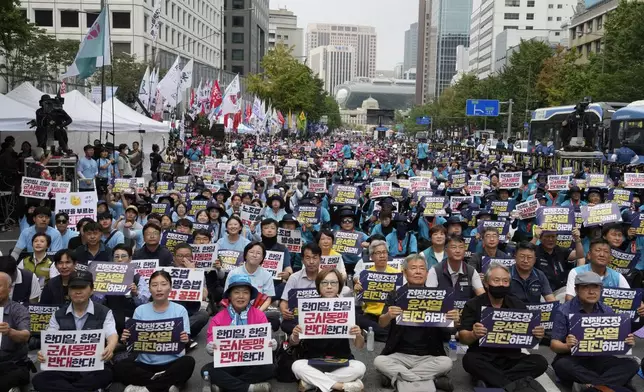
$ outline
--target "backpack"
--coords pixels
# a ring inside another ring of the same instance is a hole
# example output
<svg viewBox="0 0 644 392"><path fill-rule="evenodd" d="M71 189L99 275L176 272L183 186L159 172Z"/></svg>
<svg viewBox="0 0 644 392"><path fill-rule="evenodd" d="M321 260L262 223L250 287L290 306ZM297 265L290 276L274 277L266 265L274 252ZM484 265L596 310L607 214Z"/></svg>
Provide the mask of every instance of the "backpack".
<svg viewBox="0 0 644 392"><path fill-rule="evenodd" d="M274 376L277 381L285 383L294 383L298 381L292 370L293 363L300 358L300 346L292 346L286 341L280 345L275 355L275 365Z"/></svg>

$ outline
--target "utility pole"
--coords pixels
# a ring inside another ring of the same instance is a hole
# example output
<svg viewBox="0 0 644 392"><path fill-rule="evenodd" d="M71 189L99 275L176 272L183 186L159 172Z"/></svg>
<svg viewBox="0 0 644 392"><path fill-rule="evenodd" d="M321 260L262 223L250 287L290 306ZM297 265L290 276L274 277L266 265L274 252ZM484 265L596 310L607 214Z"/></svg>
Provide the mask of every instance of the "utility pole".
<svg viewBox="0 0 644 392"><path fill-rule="evenodd" d="M508 102L508 117L507 134L506 141L510 139L512 127L513 104L513 100L511 98Z"/></svg>

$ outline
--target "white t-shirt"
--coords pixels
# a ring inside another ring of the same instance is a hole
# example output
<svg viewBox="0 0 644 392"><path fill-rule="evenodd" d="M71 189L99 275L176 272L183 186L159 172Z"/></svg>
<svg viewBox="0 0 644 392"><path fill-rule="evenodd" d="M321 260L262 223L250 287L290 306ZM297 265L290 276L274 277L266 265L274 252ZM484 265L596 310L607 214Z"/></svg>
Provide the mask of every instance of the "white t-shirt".
<svg viewBox="0 0 644 392"><path fill-rule="evenodd" d="M566 288L566 295L571 295L569 296L576 297L575 288L575 278L577 275L576 267L569 272ZM619 274L619 288L629 289L630 285L629 284L623 275ZM602 275L602 280L604 277Z"/></svg>

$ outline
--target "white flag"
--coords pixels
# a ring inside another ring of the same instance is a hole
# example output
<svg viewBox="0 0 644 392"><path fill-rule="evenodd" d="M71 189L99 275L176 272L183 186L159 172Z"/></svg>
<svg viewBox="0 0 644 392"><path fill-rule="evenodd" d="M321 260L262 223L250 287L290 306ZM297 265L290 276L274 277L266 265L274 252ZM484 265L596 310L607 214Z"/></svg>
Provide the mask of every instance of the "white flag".
<svg viewBox="0 0 644 392"><path fill-rule="evenodd" d="M142 79L139 90L138 97L141 103L146 109L149 107L150 93L150 71L149 67L146 67L146 70Z"/></svg>
<svg viewBox="0 0 644 392"><path fill-rule="evenodd" d="M232 113L235 114L240 110L240 104L239 100L240 88L239 75L236 76L226 89L223 99L222 106L222 111L221 115L224 115Z"/></svg>
<svg viewBox="0 0 644 392"><path fill-rule="evenodd" d="M149 89L150 98L149 103L147 109L150 111L154 110L154 109L156 105L156 101L158 81L158 71L155 67L150 74Z"/></svg>
<svg viewBox="0 0 644 392"><path fill-rule="evenodd" d="M180 59L178 55L174 63L163 79L158 83L158 89L161 95L165 98L167 102L171 107L175 107L180 101L178 98L179 94L179 89L181 81L182 71L179 62Z"/></svg>
<svg viewBox="0 0 644 392"><path fill-rule="evenodd" d="M255 116L259 123L261 123L265 120L265 116L263 104L260 100L259 98L255 97L253 104L252 111L253 115Z"/></svg>
<svg viewBox="0 0 644 392"><path fill-rule="evenodd" d="M177 103L179 103L184 99L185 90L192 87L192 81L193 69L194 61L191 59L183 68L181 72L180 78L180 82Z"/></svg>
<svg viewBox="0 0 644 392"><path fill-rule="evenodd" d="M158 34L161 15L161 2L162 1L158 0L153 14L151 20L150 34L151 36L153 41L156 41Z"/></svg>

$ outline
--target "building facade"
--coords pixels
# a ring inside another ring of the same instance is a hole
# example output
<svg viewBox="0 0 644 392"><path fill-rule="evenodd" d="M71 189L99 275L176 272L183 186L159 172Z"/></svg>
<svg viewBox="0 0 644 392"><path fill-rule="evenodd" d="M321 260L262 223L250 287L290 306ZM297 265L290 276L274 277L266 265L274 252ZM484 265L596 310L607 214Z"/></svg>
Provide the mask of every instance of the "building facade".
<svg viewBox="0 0 644 392"><path fill-rule="evenodd" d="M298 28L297 23L297 17L293 12L286 9L269 10L269 49L274 48L276 44L282 44L293 48L292 55L303 63L305 60L304 52L305 48L304 41L304 33L302 28Z"/></svg>
<svg viewBox="0 0 644 392"><path fill-rule="evenodd" d="M543 30L548 31L548 41L555 43L567 39L565 30L562 26L569 21L573 15L577 0L481 0L481 5L472 12L470 24L469 72L475 73L479 78L484 78L495 72L497 47L497 36L505 30L522 30L535 31L534 36L527 32L523 36L525 40L541 36ZM501 54L511 47L499 48Z"/></svg>
<svg viewBox="0 0 644 392"><path fill-rule="evenodd" d="M224 27L224 70L244 76L248 74L261 72L261 62L268 49L269 15L269 0L225 0Z"/></svg>
<svg viewBox="0 0 644 392"><path fill-rule="evenodd" d="M578 61L580 63L587 63L591 53L601 53L604 34L604 25L610 12L617 8L620 2L619 0L611 0L609 1L594 2L587 1L585 5L578 6L574 15L568 27L568 48L575 48L581 56Z"/></svg>
<svg viewBox="0 0 644 392"><path fill-rule="evenodd" d="M356 68L356 72L358 76L367 77L375 77L376 73L377 36L375 28L370 26L327 24L309 24L307 28L306 39L306 57L309 58L312 50L319 47L331 45L336 46L350 46L355 48Z"/></svg>
<svg viewBox="0 0 644 392"><path fill-rule="evenodd" d="M178 54L184 64L194 58L193 83L198 84L200 80L217 78L222 65L222 22L223 0L122 0L118 2L110 2L109 6L113 55L124 53L135 56L138 61L154 62L163 69L170 69ZM100 12L101 0L68 0L61 2L46 0L22 0L20 6L26 18L40 28L59 39L82 40ZM161 2L161 19L157 40L153 41L150 35L151 19L158 2Z"/></svg>
<svg viewBox="0 0 644 392"><path fill-rule="evenodd" d="M308 65L312 70L324 83L324 88L332 97L335 93L335 90L337 86L353 79L356 75L356 52L354 47L350 46L342 46L328 45L315 48L309 52Z"/></svg>
<svg viewBox="0 0 644 392"><path fill-rule="evenodd" d="M405 31L404 54L403 69L403 73L412 68L416 68L417 64L418 44L418 23L414 23L410 25L409 30Z"/></svg>

